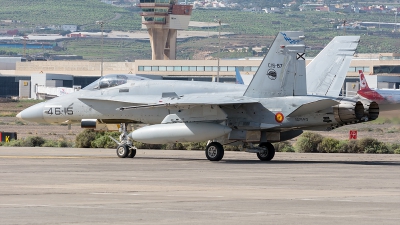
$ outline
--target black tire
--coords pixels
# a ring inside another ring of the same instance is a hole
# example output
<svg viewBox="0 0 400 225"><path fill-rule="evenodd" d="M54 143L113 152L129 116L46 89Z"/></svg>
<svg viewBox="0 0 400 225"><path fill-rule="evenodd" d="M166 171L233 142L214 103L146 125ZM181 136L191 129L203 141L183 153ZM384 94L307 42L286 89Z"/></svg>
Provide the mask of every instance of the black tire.
<svg viewBox="0 0 400 225"><path fill-rule="evenodd" d="M206 148L205 153L208 160L213 161L219 161L223 158L224 154L224 149L222 145L220 143L216 142L211 142Z"/></svg>
<svg viewBox="0 0 400 225"><path fill-rule="evenodd" d="M129 155L128 153L127 158L134 158L136 154L136 149L132 148L129 150Z"/></svg>
<svg viewBox="0 0 400 225"><path fill-rule="evenodd" d="M263 151L258 153L257 152L257 157L262 161L271 161L274 157L275 153L275 149L273 145L271 143L267 142L263 143L262 143L258 146L266 150Z"/></svg>
<svg viewBox="0 0 400 225"><path fill-rule="evenodd" d="M127 145L119 145L117 148L116 152L118 157L121 158L126 158L128 155L130 151L129 150Z"/></svg>

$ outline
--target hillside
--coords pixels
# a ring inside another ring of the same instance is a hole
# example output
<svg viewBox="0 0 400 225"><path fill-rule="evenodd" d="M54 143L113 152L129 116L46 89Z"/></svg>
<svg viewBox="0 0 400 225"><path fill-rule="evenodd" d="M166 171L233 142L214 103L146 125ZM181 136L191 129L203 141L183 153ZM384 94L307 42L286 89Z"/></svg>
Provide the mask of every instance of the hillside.
<svg viewBox="0 0 400 225"><path fill-rule="evenodd" d="M20 23L10 25L10 28L19 27L32 28L36 26L43 26L69 24L84 25L86 29L99 29L99 25L96 25L95 22L100 20L107 21L103 29L115 29L119 30L140 29L140 19L139 15L131 13L129 10L112 6L101 2L98 0L61 0L63 1L51 0L0 0L0 20L11 20L20 21ZM117 20L112 20L115 18L120 18ZM2 26L3 29L8 27Z"/></svg>
<svg viewBox="0 0 400 225"><path fill-rule="evenodd" d="M393 27L377 29L378 27L367 30L359 29L337 30L335 26L342 25L345 20L347 24L365 21L396 22L393 14L351 14L328 12L298 12L288 11L282 14L270 14L246 12L239 10L194 10L191 21L213 22L216 17L228 25L222 27L221 31L236 33L228 37L221 37L222 58L235 58L256 56L252 51L248 52L241 50L246 47L264 47L269 45L278 31L283 30L304 30L307 38L305 43L311 48L307 50L307 56L315 56L321 47L327 44L336 35L361 35L361 40L357 53L399 52L400 46L400 27L393 33ZM26 34L31 33L35 26L42 27L65 24L78 24L82 31L95 30L99 31L101 27L94 22L100 20L106 21L104 30L132 31L141 29L141 20L138 9L129 9L116 7L102 3L98 0L65 0L61 1L51 0L0 0L0 20L6 19L20 21L20 23L5 24L1 23L0 30L18 29ZM143 59L151 59L150 43L128 39L109 40L104 39L104 48L108 54L104 57L106 61L117 61ZM208 38L193 38L177 43L178 59L202 59L216 56L218 40L216 36ZM74 54L81 55L87 60L100 60L99 39L80 39L68 41L66 50L56 54ZM189 30L218 31L218 28L203 29L197 28L189 28ZM22 54L23 49L7 49L7 51ZM42 53L42 50L32 51L28 54ZM48 51L50 55L54 51Z"/></svg>

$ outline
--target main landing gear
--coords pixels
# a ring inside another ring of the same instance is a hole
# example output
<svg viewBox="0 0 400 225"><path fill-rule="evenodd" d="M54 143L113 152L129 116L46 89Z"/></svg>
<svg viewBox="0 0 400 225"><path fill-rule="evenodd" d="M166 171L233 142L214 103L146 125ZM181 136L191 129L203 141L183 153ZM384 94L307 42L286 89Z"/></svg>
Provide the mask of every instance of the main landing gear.
<svg viewBox="0 0 400 225"><path fill-rule="evenodd" d="M275 149L273 145L269 142L262 142L264 143L260 143L258 147L254 147L252 144L248 144L249 146L248 145L247 147L247 142L244 147L246 152L255 153L256 153L258 158L262 161L271 161L273 158L275 154ZM209 142L206 148L205 153L208 160L213 161L219 161L223 158L224 154L224 149L222 145L220 143L216 142Z"/></svg>
<svg viewBox="0 0 400 225"><path fill-rule="evenodd" d="M118 144L118 146L116 150L117 156L120 158L131 158L135 157L137 148L133 146L131 141L129 139L127 129L127 124L123 123L121 125L121 134L119 138L120 140L119 142L113 138L111 137L110 137L112 140Z"/></svg>
<svg viewBox="0 0 400 225"><path fill-rule="evenodd" d="M219 161L223 158L224 154L224 149L222 145L220 143L216 142L210 142L207 146L205 152L207 159L211 161Z"/></svg>
<svg viewBox="0 0 400 225"><path fill-rule="evenodd" d="M262 161L268 161L272 160L275 154L275 150L274 146L271 143L267 142L263 142L265 143L260 143L259 148L261 148L261 150L257 153L257 157Z"/></svg>

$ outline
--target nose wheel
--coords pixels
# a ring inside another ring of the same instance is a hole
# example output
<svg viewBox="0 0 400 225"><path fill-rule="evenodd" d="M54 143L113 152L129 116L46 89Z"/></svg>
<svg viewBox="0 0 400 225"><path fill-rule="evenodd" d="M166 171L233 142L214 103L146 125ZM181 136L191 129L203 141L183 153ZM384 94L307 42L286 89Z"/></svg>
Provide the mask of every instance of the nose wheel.
<svg viewBox="0 0 400 225"><path fill-rule="evenodd" d="M133 146L131 141L129 139L127 129L127 124L123 124L125 123L121 124L121 134L119 138L120 140L118 141L114 138L110 136L111 139L118 144L118 146L116 150L117 156L120 158L131 158L135 157L137 148Z"/></svg>
<svg viewBox="0 0 400 225"><path fill-rule="evenodd" d="M120 158L126 158L128 156L129 152L128 146L123 144L122 144L118 146L117 149L117 156Z"/></svg>
<svg viewBox="0 0 400 225"><path fill-rule="evenodd" d="M134 158L136 154L136 148L129 146L125 144L120 144L117 148L116 152L118 157L121 158Z"/></svg>

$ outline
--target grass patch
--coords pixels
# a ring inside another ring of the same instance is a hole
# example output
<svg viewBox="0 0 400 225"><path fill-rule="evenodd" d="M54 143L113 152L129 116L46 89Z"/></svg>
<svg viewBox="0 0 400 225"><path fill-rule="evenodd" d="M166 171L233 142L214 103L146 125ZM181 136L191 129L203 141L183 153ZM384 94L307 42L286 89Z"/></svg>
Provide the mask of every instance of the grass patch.
<svg viewBox="0 0 400 225"><path fill-rule="evenodd" d="M15 123L17 125L27 125L25 123L19 120L16 120Z"/></svg>
<svg viewBox="0 0 400 225"><path fill-rule="evenodd" d="M358 140L348 140L340 141L336 139L328 137L324 137L320 138L319 134L312 133L310 132L306 132L299 138L296 144L296 148L298 152L308 152L331 153L356 153L379 154L400 154L400 144L393 144L389 143L381 142L376 139L372 138L365 138Z"/></svg>
<svg viewBox="0 0 400 225"><path fill-rule="evenodd" d="M47 140L41 137L37 136L31 136L22 139L12 140L9 142L0 142L0 145L4 146L13 147L73 147L75 143L66 140L62 138L58 140L55 141L51 140Z"/></svg>
<svg viewBox="0 0 400 225"><path fill-rule="evenodd" d="M0 117L16 117L17 113L16 112L6 111L1 111L0 113Z"/></svg>

